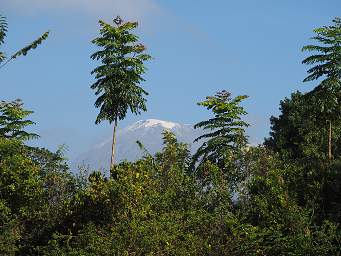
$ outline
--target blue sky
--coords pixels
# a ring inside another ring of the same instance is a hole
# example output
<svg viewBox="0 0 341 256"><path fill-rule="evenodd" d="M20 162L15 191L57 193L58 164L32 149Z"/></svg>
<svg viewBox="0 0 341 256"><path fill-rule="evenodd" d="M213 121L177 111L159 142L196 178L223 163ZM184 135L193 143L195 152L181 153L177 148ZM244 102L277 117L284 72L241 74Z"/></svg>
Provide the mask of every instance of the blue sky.
<svg viewBox="0 0 341 256"><path fill-rule="evenodd" d="M341 1L337 0L289 0L283 1L257 0L241 0L237 1L221 0L174 0L170 1L144 0L0 0L1 13L7 17L9 25L9 31L6 43L2 50L9 54L34 39L46 30L51 30L51 35L45 43L27 56L18 59L0 70L1 80L1 100L23 99L25 106L35 112L31 117L37 124L32 129L42 136L35 144L55 150L59 144L68 144L70 157L87 150L89 146L103 137L111 133L111 127L106 123L95 125L94 121L98 111L93 105L95 98L93 91L89 88L94 79L89 72L97 65L88 57L97 49L89 42L98 35L98 19L109 21L118 14L126 20L138 20L140 25L137 32L150 53L154 58L148 65L146 81L143 85L150 94L148 98L148 111L140 116L129 115L119 125L123 127L141 119L154 118L184 123L194 123L208 118L210 113L199 107L195 103L219 90L226 89L235 95L246 94L250 96L244 105L249 114L247 118L251 125L248 131L251 143L260 143L269 131L269 116L279 114L278 108L280 100L296 90L306 91L313 87L314 83L302 85L307 67L300 64L305 55L300 50L302 46L311 42L312 30L317 27L329 24L333 18L340 15Z"/></svg>

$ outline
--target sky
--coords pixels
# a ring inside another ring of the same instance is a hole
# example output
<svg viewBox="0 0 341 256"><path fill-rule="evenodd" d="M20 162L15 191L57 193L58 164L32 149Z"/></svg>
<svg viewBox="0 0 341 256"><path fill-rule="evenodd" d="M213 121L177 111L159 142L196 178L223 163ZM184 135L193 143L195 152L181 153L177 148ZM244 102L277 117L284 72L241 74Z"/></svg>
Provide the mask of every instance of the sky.
<svg viewBox="0 0 341 256"><path fill-rule="evenodd" d="M237 1L223 0L174 0L170 1L152 0L0 0L0 13L8 18L9 29L5 45L0 49L9 55L35 39L45 31L50 30L50 37L41 46L24 57L20 57L0 70L0 82L1 100L12 100L19 98L23 100L26 108L34 111L30 118L37 123L31 129L42 137L33 144L55 150L64 143L68 149L67 155L71 158L89 149L90 145L111 134L111 128L109 123L94 124L98 111L94 106L95 96L89 86L95 81L90 72L98 64L90 59L90 55L98 49L90 43L99 33L98 20L102 19L108 23L119 14L125 21L139 21L139 27L136 31L148 52L153 58L147 65L148 71L144 76L146 80L142 85L149 93L147 105L148 111L138 116L130 114L118 125L122 128L139 120L152 118L188 124L194 124L210 117L210 113L196 104L207 96L224 89L235 95L245 94L250 97L243 104L248 113L246 119L251 125L248 132L252 144L261 143L268 134L270 125L269 116L279 114L279 102L296 90L304 91L311 90L317 83L302 83L308 67L300 63L306 55L300 51L303 45L312 43L313 29L322 26L330 24L333 17L340 16L341 0L288 0L284 1L262 0L241 0Z"/></svg>

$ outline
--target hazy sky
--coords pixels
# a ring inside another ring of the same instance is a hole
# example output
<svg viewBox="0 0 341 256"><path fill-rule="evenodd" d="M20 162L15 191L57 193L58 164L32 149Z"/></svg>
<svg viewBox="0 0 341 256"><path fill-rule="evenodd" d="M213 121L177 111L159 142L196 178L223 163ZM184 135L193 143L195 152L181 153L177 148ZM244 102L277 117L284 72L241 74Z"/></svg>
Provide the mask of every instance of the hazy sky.
<svg viewBox="0 0 341 256"><path fill-rule="evenodd" d="M287 0L283 1L265 0L241 0L237 1L221 0L174 0L170 1L144 0L0 0L0 13L8 18L9 31L5 46L1 50L9 54L34 39L47 30L51 30L51 35L45 43L27 56L18 59L0 70L1 100L23 99L27 108L35 111L31 118L38 124L32 129L42 137L35 143L53 150L62 143L68 144L70 156L86 151L91 144L111 133L111 127L107 124L95 125L94 121L98 111L93 105L95 99L94 92L89 88L94 79L89 73L96 64L89 57L96 49L89 42L98 35L98 19L109 21L118 14L126 20L138 20L140 25L137 32L150 53L154 58L148 65L145 87L150 94L148 98L148 111L140 116L129 115L119 126L123 127L141 119L153 118L185 123L194 123L208 118L210 113L199 107L195 103L219 90L226 89L235 95L246 94L251 96L244 105L249 113L247 120L252 124L248 132L252 143L259 143L269 133L269 116L278 114L279 101L295 90L310 90L315 84L301 84L307 68L300 63L304 56L300 50L302 46L311 42L312 30L317 27L329 24L333 17L341 15L341 0Z"/></svg>

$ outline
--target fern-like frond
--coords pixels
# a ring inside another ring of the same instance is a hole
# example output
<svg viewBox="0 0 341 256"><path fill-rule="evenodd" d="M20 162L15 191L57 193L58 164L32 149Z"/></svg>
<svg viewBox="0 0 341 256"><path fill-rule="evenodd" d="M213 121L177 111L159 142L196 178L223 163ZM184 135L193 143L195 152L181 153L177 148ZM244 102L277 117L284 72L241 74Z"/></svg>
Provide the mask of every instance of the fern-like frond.
<svg viewBox="0 0 341 256"><path fill-rule="evenodd" d="M49 35L49 31L48 31L41 35L38 39L37 39L25 47L15 53L4 63L0 66L0 69L4 67L6 65L12 60L20 56L26 56L29 51L33 49L37 48L37 46L41 44L43 41L47 39ZM4 60L4 56L3 53L0 52L0 63ZM1 57L3 58L1 62Z"/></svg>
<svg viewBox="0 0 341 256"><path fill-rule="evenodd" d="M48 38L50 32L48 31L44 33L37 39L35 40L34 41L11 56L11 59L14 59L22 55L25 56L26 56L29 51L33 49L37 48L38 44L39 45Z"/></svg>
<svg viewBox="0 0 341 256"><path fill-rule="evenodd" d="M1 15L0 16L0 47L4 42L4 38L6 37L8 25L5 17Z"/></svg>
<svg viewBox="0 0 341 256"><path fill-rule="evenodd" d="M4 42L4 40L6 36L7 32L7 22L5 17L1 15L0 16L0 47ZM4 61L6 57L5 56L4 52L1 52L0 50L0 63Z"/></svg>

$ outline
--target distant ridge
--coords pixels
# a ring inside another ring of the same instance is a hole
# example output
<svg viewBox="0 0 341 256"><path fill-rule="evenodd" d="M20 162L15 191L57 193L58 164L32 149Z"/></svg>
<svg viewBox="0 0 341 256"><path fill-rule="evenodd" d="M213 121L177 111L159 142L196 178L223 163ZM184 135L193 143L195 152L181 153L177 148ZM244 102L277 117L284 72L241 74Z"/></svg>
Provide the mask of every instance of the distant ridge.
<svg viewBox="0 0 341 256"><path fill-rule="evenodd" d="M124 160L133 161L142 157L143 153L135 142L138 140L145 146L149 153L154 154L162 149L162 131L167 130L173 131L179 141L189 144L191 151L196 150L200 144L198 143L193 143L194 139L201 135L203 131L194 129L193 125L186 124L182 124L174 122L155 119L147 119L138 121L118 131L117 138L117 148L116 163ZM84 153L78 156L72 165L74 170L78 166L83 165L88 166L92 169L108 169L110 161L111 147L112 138L110 133L107 139L97 143Z"/></svg>

